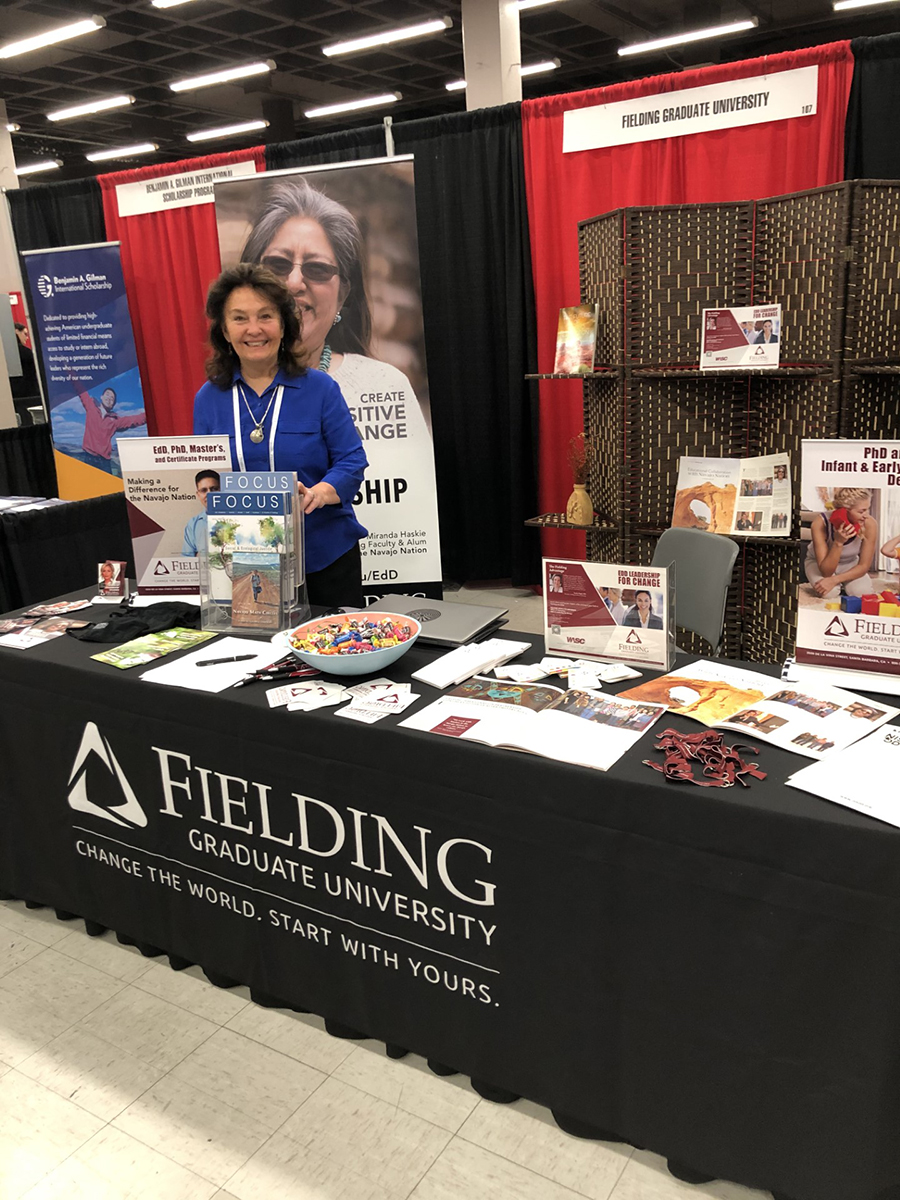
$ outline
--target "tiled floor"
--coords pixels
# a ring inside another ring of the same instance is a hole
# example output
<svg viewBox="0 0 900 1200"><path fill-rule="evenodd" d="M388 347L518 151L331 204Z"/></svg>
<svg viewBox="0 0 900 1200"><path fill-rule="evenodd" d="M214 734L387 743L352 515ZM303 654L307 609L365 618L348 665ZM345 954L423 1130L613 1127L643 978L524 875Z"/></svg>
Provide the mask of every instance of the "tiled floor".
<svg viewBox="0 0 900 1200"><path fill-rule="evenodd" d="M506 630L532 633L543 633L543 604L542 597L529 588L516 588L509 586L491 586L487 584L468 584L455 591L445 587L444 599L448 601L487 605L508 609Z"/></svg>
<svg viewBox="0 0 900 1200"><path fill-rule="evenodd" d="M89 939L80 922L61 924L49 910L27 910L19 903L0 903L0 1200L436 1200L768 1200L769 1195L724 1182L693 1188L673 1180L659 1157L624 1146L573 1139L560 1131L547 1111L524 1100L504 1107L481 1100L463 1077L438 1078L416 1056L391 1061L379 1043L337 1040L326 1034L320 1019L256 1007L245 989L217 990L194 968L179 973L118 944L111 933ZM510 607L510 628L538 633L542 627L541 599L529 590L481 586L446 592L448 599Z"/></svg>
<svg viewBox="0 0 900 1200"><path fill-rule="evenodd" d="M721 1182L694 1189L671 1178L661 1158L625 1146L573 1139L560 1131L547 1111L524 1100L504 1107L481 1100L463 1077L438 1078L416 1056L391 1061L380 1044L333 1039L318 1019L255 1006L245 989L216 990L195 967L179 973L118 944L111 933L89 939L80 922L60 924L49 910L30 910L14 902L0 904L0 1200L436 1200L703 1200L768 1200L768 1194Z"/></svg>

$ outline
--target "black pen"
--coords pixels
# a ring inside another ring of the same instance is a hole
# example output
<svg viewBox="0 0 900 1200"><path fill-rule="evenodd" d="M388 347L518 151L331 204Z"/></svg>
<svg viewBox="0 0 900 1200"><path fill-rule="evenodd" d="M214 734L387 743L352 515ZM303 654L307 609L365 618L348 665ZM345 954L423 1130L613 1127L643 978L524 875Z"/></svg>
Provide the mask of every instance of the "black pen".
<svg viewBox="0 0 900 1200"><path fill-rule="evenodd" d="M201 667L211 665L218 665L248 660L256 658L256 654L251 653L237 656L198 661L195 665Z"/></svg>

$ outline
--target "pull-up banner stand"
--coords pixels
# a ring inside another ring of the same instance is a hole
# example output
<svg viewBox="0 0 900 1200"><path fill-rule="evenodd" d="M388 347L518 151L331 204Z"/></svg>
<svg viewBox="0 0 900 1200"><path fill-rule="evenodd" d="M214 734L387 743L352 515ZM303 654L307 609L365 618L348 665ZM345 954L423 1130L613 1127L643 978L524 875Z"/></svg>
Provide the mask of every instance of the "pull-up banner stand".
<svg viewBox="0 0 900 1200"><path fill-rule="evenodd" d="M30 292L33 332L38 343L55 456L60 499L77 500L123 491L117 440L124 436L147 436L147 428L141 382L117 242L23 252Z"/></svg>
<svg viewBox="0 0 900 1200"><path fill-rule="evenodd" d="M242 261L260 261L281 275L296 301L305 343L318 357L309 367L326 370L341 388L370 464L353 506L369 536L361 542L363 592L369 604L390 593L443 598L435 471L426 368L412 157L399 156L322 168L266 172L255 177L215 184L216 221L223 269ZM331 279L307 278L302 269L307 262L321 268L322 260L342 271ZM282 410L282 429L303 436L303 417Z"/></svg>

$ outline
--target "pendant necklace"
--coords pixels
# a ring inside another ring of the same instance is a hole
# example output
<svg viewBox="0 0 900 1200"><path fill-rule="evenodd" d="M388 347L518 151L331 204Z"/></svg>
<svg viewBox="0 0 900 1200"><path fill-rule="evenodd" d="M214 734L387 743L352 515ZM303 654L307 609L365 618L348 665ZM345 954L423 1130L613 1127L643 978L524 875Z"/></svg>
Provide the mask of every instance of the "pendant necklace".
<svg viewBox="0 0 900 1200"><path fill-rule="evenodd" d="M254 428L250 432L250 440L257 444L263 441L265 436L264 429L264 423L269 413L275 398L275 392L272 396L266 409L261 418L257 421L253 413L246 395L244 391L243 385L239 383L239 389L249 415L254 424Z"/></svg>

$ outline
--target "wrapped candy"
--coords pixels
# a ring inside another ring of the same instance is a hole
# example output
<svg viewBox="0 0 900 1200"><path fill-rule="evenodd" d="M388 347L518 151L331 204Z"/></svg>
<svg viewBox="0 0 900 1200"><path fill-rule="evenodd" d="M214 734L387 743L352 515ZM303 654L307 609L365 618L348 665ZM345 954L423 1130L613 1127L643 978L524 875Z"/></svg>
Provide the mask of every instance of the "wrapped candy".
<svg viewBox="0 0 900 1200"><path fill-rule="evenodd" d="M397 645L408 640L413 634L412 628L400 620L396 622L386 617L379 620L357 619L331 623L301 638L291 634L291 643L294 648L301 651L326 655L364 653Z"/></svg>

